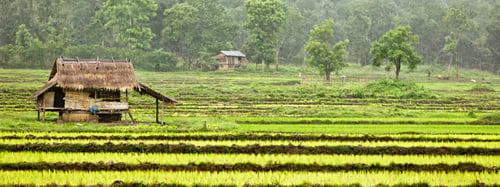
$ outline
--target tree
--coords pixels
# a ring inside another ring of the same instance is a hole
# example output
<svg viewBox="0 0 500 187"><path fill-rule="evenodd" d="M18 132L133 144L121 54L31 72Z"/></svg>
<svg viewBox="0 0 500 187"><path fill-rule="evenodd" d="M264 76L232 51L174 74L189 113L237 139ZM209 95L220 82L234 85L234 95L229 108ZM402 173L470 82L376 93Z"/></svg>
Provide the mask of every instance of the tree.
<svg viewBox="0 0 500 187"><path fill-rule="evenodd" d="M371 19L367 16L366 9L359 3L356 8L353 9L349 16L346 25L345 23L344 31L345 35L351 43L350 47L350 58L354 61L363 65L367 65L370 42L368 35L370 31L371 27Z"/></svg>
<svg viewBox="0 0 500 187"><path fill-rule="evenodd" d="M411 27L413 32L419 35L420 44L421 43L426 45L420 45L416 47L416 51L420 54L424 54L423 57L423 63L431 63L438 58L445 41L443 39L445 36L444 28L442 26L441 21L446 13L446 9L444 7L443 2L435 1L416 1L410 3L410 10L406 12L405 20Z"/></svg>
<svg viewBox="0 0 500 187"><path fill-rule="evenodd" d="M250 39L247 41L246 46L251 55L251 59L256 62L261 61L262 63L262 72L264 69L264 62L268 67L270 63L274 61L275 47L277 40L277 33L285 18L285 6L280 0L245 0L245 6L248 18L244 26L250 30Z"/></svg>
<svg viewBox="0 0 500 187"><path fill-rule="evenodd" d="M444 47L443 46L443 51L450 56L450 60L448 65L448 69L450 69L454 61L458 55L457 51L457 47L460 42L464 37L464 33L474 30L476 30L477 26L473 20L469 19L465 9L463 6L459 8L452 8L448 9L447 13L443 18L443 22L446 28L449 32L449 35L445 37L446 43Z"/></svg>
<svg viewBox="0 0 500 187"><path fill-rule="evenodd" d="M28 67L45 68L46 63L44 60L46 56L46 47L42 45L42 42L32 36L29 29L27 29L25 25L21 24L18 28L18 30L16 33L16 39L15 41L16 45L16 49L15 53L21 57L15 63L13 67L19 68L20 67Z"/></svg>
<svg viewBox="0 0 500 187"><path fill-rule="evenodd" d="M181 57L191 70L192 65L205 62L215 55L217 51L224 50L232 48L230 44L231 36L234 32L235 28L230 17L225 14L225 8L221 5L220 0L207 0L201 1L193 0L185 3L179 3L164 11L164 28L162 32L162 39L166 49L169 49Z"/></svg>
<svg viewBox="0 0 500 187"><path fill-rule="evenodd" d="M117 42L124 44L133 49L149 49L151 41L155 35L146 24L150 18L156 15L157 5L153 0L107 0L103 6L106 17L110 19L105 24L106 27L114 29L118 32L115 37Z"/></svg>
<svg viewBox="0 0 500 187"><path fill-rule="evenodd" d="M399 25L396 29L392 29L385 33L382 38L377 41L373 42L371 47L370 54L374 55L372 61L372 65L379 66L387 60L389 61L385 68L386 70L390 70L395 65L395 78L399 80L399 75L402 64L407 64L410 70L415 69L418 64L422 62L422 57L417 55L413 46L413 44L418 44L419 39L418 35L413 35L411 31L408 31L412 28L409 26L403 27Z"/></svg>
<svg viewBox="0 0 500 187"><path fill-rule="evenodd" d="M172 8L164 10L165 17L164 22L165 26L162 32L162 38L167 46L175 53L182 58L184 62L188 63L188 68L191 68L191 66L195 57L191 53L197 50L198 46L193 43L198 39L196 35L200 32L196 29L199 23L198 13L198 9L186 3L175 4Z"/></svg>
<svg viewBox="0 0 500 187"><path fill-rule="evenodd" d="M29 30L27 29L25 24L21 24L18 28L18 30L16 33L15 42L16 46L18 49L22 49L27 48L32 44L33 38Z"/></svg>
<svg viewBox="0 0 500 187"><path fill-rule="evenodd" d="M334 21L330 19L329 20L323 21L321 25L315 25L314 29L310 33L310 38L309 42L305 45L305 50L310 57L306 60L309 65L318 68L320 72L320 74L324 74L327 81L331 80L330 79L330 75L332 71L337 72L345 66L344 62L346 57L346 50L345 52L346 45L350 42L347 40L336 43L333 47L329 45L329 41L333 36L333 29Z"/></svg>
<svg viewBox="0 0 500 187"><path fill-rule="evenodd" d="M491 16L488 21L488 24L486 28L487 33L487 41L486 45L491 52L492 54L491 62L489 64L489 68L488 66L489 71L490 71L496 74L500 74L500 61L499 63L500 55L500 12L496 11L500 8L500 3L498 3L493 10L491 14Z"/></svg>

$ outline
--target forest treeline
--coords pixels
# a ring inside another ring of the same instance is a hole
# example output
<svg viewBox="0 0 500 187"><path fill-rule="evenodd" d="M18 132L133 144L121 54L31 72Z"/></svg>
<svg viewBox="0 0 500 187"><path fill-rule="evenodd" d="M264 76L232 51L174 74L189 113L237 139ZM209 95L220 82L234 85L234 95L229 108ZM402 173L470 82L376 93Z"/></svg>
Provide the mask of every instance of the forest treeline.
<svg viewBox="0 0 500 187"><path fill-rule="evenodd" d="M249 28L247 11L244 0L77 0L5 0L0 2L0 68L29 68L46 69L50 67L56 57L88 59L99 58L131 59L137 69L153 71L170 71L192 69L207 66L215 61L213 57L219 50L240 50L247 54L251 63L255 52L249 49ZM280 1L285 16L272 42L275 60L282 64L304 65L306 55L304 47L309 39L311 29L325 20L334 19L332 44L340 41L349 40L346 50L348 52L347 63L371 64L372 55L369 53L372 42L376 41L388 31L399 26L410 26L412 33L419 36L419 44L415 46L416 52L423 57L423 63L440 68L474 68L500 74L500 1L495 0L303 0L263 0L267 1Z"/></svg>

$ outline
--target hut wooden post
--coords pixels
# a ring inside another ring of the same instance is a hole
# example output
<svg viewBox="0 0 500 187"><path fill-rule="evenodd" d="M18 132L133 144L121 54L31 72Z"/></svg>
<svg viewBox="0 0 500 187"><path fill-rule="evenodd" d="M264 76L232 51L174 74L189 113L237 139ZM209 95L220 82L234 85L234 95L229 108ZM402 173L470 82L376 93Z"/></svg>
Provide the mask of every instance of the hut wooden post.
<svg viewBox="0 0 500 187"><path fill-rule="evenodd" d="M46 98L42 97L42 121L45 121L45 99Z"/></svg>
<svg viewBox="0 0 500 187"><path fill-rule="evenodd" d="M129 91L125 90L126 98L126 102L129 103L128 100L128 92ZM128 122L128 120L127 113L125 114L125 120L127 124ZM128 112L130 110L128 107L127 112Z"/></svg>
<svg viewBox="0 0 500 187"><path fill-rule="evenodd" d="M156 98L156 122L158 125L159 121L159 101L158 100L160 99Z"/></svg>
<svg viewBox="0 0 500 187"><path fill-rule="evenodd" d="M45 109L42 109L42 121L45 121Z"/></svg>
<svg viewBox="0 0 500 187"><path fill-rule="evenodd" d="M134 121L134 120L132 116L130 110L128 113L131 119L131 122L133 125Z"/></svg>
<svg viewBox="0 0 500 187"><path fill-rule="evenodd" d="M162 101L162 109L161 120L161 124L164 125L164 111L165 101Z"/></svg>
<svg viewBox="0 0 500 187"><path fill-rule="evenodd" d="M37 110L37 120L40 121L40 110Z"/></svg>

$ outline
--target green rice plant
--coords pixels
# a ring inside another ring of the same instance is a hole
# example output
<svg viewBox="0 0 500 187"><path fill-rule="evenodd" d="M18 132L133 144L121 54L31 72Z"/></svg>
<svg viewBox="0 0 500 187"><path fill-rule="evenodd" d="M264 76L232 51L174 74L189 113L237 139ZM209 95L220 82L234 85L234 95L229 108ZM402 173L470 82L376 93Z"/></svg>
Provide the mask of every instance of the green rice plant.
<svg viewBox="0 0 500 187"><path fill-rule="evenodd" d="M55 171L0 171L0 184L4 185L25 184L48 185L48 184L71 185L85 185L110 184L118 180L125 182L136 182L148 184L155 183L170 183L186 185L202 184L219 185L235 185L239 186L248 185L267 185L278 184L282 185L313 184L351 184L358 183L363 186L374 186L378 184L383 184L392 185L400 183L420 183L425 182L435 186L439 185L454 186L477 183L478 181L489 185L498 184L498 178L500 178L500 174L497 173L455 172L352 172L332 173L324 172L215 172L176 172L154 171L134 171L106 172L102 171L96 172L87 172L77 171L73 172Z"/></svg>
<svg viewBox="0 0 500 187"><path fill-rule="evenodd" d="M83 153L79 152L73 153L45 152L5 152L0 152L0 163L39 162L47 162L51 163L62 162L86 162L95 163L102 162L106 163L108 162L132 164L148 163L163 164L182 164L197 163L232 164L249 162L261 165L265 165L270 163L283 164L289 163L302 164L336 165L343 164L371 164L390 165L391 163L400 164L437 164L442 163L446 164L473 163L488 167L496 167L500 166L500 156L494 155L411 155L310 155L288 154L257 154L253 155L245 154L181 154L159 153L104 153L100 152L96 153Z"/></svg>

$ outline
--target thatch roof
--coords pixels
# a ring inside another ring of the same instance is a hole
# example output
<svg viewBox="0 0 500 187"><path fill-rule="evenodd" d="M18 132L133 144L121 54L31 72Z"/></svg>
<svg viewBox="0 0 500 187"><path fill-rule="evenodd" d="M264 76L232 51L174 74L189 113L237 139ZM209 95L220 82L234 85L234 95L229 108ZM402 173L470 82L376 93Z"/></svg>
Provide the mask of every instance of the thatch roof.
<svg viewBox="0 0 500 187"><path fill-rule="evenodd" d="M48 90L53 87L57 84L57 82L55 78L54 78L50 80L44 85L44 86L32 94L28 99L33 99L37 97Z"/></svg>
<svg viewBox="0 0 500 187"><path fill-rule="evenodd" d="M89 59L67 59L59 58L55 60L48 82L42 88L35 92L30 97L30 99L37 97L56 85L64 89L78 90L89 89L120 90L122 91L134 89L144 94L148 94L160 100L172 103L176 103L177 101L157 92L141 83L138 82L131 62L127 60L111 60Z"/></svg>
<svg viewBox="0 0 500 187"><path fill-rule="evenodd" d="M54 63L49 80L56 77L57 83L61 88L78 90L89 89L123 90L130 90L139 87L134 71L132 63L126 60L110 60L88 59L66 59L58 58Z"/></svg>

